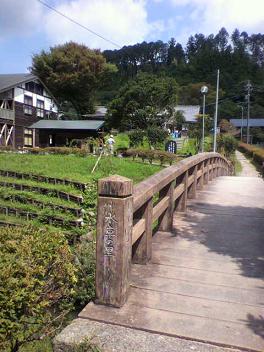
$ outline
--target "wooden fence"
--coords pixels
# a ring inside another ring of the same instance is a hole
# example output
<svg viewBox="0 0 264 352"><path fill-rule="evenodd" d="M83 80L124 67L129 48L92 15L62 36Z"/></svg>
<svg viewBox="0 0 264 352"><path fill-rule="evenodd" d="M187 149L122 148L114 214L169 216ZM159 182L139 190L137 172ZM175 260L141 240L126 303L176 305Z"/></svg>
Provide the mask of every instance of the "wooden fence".
<svg viewBox="0 0 264 352"><path fill-rule="evenodd" d="M197 190L202 188L215 177L232 174L232 165L218 153L203 153L188 158L166 168L138 184L133 188L132 180L119 176L112 176L99 180L98 185L97 241L96 256L96 303L120 307L126 302L130 281L130 268L132 263L146 264L151 258L153 229L168 232L172 231L173 211L186 211L187 198L195 198Z"/></svg>

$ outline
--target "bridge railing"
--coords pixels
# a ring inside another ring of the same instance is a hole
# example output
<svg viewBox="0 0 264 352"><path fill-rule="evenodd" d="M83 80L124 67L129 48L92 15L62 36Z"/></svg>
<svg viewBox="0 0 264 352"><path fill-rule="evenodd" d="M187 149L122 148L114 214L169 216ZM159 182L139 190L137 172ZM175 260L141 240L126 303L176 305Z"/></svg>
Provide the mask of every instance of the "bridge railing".
<svg viewBox="0 0 264 352"><path fill-rule="evenodd" d="M230 175L232 171L232 165L218 153L202 153L183 160L165 169L143 181L133 188L132 180L119 176L112 176L99 180L98 185L97 239L96 258L96 303L120 307L126 302L130 281L130 273L131 263L145 264L151 259L153 228L159 231L171 232L174 211L185 212L188 198L195 198L197 190L201 189L210 181L217 176Z"/></svg>

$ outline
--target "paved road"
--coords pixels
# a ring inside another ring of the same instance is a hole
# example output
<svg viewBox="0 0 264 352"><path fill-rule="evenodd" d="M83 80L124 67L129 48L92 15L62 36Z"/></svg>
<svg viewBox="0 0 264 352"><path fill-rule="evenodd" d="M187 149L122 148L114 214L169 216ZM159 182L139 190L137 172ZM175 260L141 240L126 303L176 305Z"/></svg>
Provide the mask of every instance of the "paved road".
<svg viewBox="0 0 264 352"><path fill-rule="evenodd" d="M123 308L117 309L89 304L81 313L79 317L151 332L209 343L224 347L232 347L257 351L264 351L264 203L264 183L262 179L255 177L220 177L215 180L190 203L186 214L176 213L174 219L174 233L157 233L153 240L153 256L151 262L145 266L133 264L131 288L128 301ZM161 350L153 347L156 352Z"/></svg>
<svg viewBox="0 0 264 352"><path fill-rule="evenodd" d="M242 168L242 169L241 173L237 176L244 177L260 177L260 175L258 171L256 169L242 153L238 151L236 151L236 157L241 164Z"/></svg>

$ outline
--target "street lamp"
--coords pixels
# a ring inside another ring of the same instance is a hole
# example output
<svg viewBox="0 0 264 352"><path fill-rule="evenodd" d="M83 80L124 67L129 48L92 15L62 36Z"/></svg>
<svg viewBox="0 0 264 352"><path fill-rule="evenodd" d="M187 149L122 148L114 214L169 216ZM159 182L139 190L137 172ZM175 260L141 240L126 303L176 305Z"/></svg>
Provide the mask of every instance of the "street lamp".
<svg viewBox="0 0 264 352"><path fill-rule="evenodd" d="M202 129L202 146L201 151L204 152L204 145L205 129L205 97L208 92L208 87L206 86L202 86L200 91L203 96L203 112Z"/></svg>

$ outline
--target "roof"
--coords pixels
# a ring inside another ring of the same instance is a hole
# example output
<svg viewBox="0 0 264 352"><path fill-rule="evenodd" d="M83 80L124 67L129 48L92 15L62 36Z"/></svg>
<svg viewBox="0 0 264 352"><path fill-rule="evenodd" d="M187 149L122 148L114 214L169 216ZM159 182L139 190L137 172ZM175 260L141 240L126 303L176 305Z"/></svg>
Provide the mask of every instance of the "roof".
<svg viewBox="0 0 264 352"><path fill-rule="evenodd" d="M4 91L13 87L19 84L30 81L38 79L36 76L30 73L24 74L26 73L22 73L18 74L0 74L0 92Z"/></svg>
<svg viewBox="0 0 264 352"><path fill-rule="evenodd" d="M180 111L182 112L185 118L186 122L197 122L197 115L199 114L200 110L200 106L198 105L178 105L174 108L175 110L175 112Z"/></svg>
<svg viewBox="0 0 264 352"><path fill-rule="evenodd" d="M87 114L83 116L91 117L96 119L97 118L104 118L107 112L107 108L104 106L96 106L95 109L96 110L95 113L91 114Z"/></svg>
<svg viewBox="0 0 264 352"><path fill-rule="evenodd" d="M72 130L98 130L104 123L104 121L94 120L39 120L39 121L31 125L30 128L43 129L50 129L65 130L63 129Z"/></svg>
<svg viewBox="0 0 264 352"><path fill-rule="evenodd" d="M264 118L250 118L249 121L249 126L252 127L264 127ZM242 119L230 119L230 122L236 127L241 127L242 125ZM243 119L243 127L246 127L247 125L247 120L245 119Z"/></svg>

